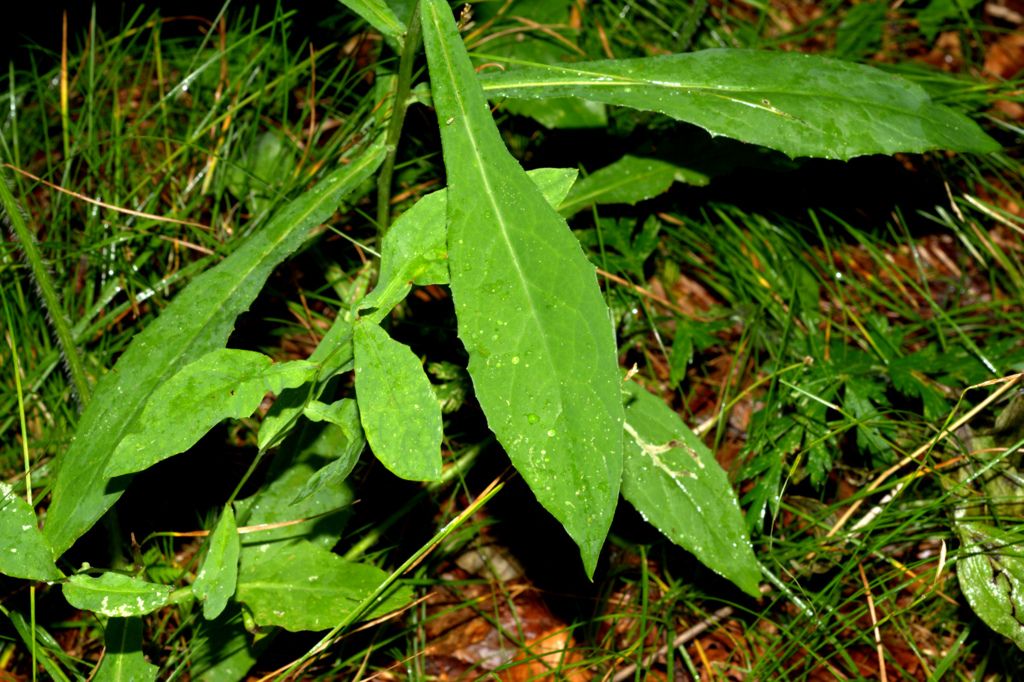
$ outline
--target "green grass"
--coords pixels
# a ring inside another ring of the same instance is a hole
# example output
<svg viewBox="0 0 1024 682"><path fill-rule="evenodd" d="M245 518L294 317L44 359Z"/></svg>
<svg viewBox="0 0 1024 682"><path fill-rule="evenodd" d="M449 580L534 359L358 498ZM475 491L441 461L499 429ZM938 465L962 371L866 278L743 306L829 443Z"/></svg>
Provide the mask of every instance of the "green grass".
<svg viewBox="0 0 1024 682"><path fill-rule="evenodd" d="M597 265L627 284L605 279L605 295L615 315L621 360L706 436L738 488L770 591L751 601L620 508L594 584L579 575L573 552L495 447L472 400L445 418L447 480L427 487L404 483L366 462L354 471L358 498L338 552L394 569L413 556L497 479L506 487L405 574L420 596L453 589L450 605L422 602L374 627L348 632L302 673L315 679L429 679L437 673L438 624L459 613L505 630L505 641L538 680L552 660L563 678L584 669L602 679L805 679L877 676L876 626L891 679L1012 679L1024 670L1024 656L971 613L952 566L960 543L950 524L966 485L978 502L994 500L963 465L1009 467L1014 452L987 461L972 453L964 431L942 440L867 496L867 485L988 395L979 383L1024 370L1020 125L991 111L995 100L1022 100L1020 84L974 78L985 44L1006 31L974 13L944 21L966 44L964 73L954 76L923 69L902 55L927 41L916 31L914 4L898 10L884 54L886 67L915 79L950 105L979 116L1007 149L984 158L940 154L839 163L797 162L714 142L657 116L614 110L607 128L595 132L547 130L527 118L498 113L507 142L528 167L580 165L590 172L632 148L700 145L718 161L739 165L704 188L677 186L650 202L585 211L571 222ZM50 274L33 273L15 238L0 246L0 280L5 340L0 349L0 474L21 494L30 483L37 508L45 509L54 456L67 447L77 420L75 376L55 332L54 317L64 316L88 386L186 282L226 254L357 141L380 100L370 76L396 65L372 60L379 43L339 7L329 26L336 43L309 45L283 8L266 16L232 10L211 24L136 14L119 28L76 27L63 74L59 54L34 49L30 69L9 71L0 91L8 117L0 127L2 170ZM191 579L202 539L169 534L203 528L252 460L255 422L244 420L216 431L162 480L146 479L87 540L90 559L181 588ZM367 187L360 202L337 213L315 245L281 268L233 336L234 344L284 358L306 357L334 317L373 276L379 198ZM579 15L578 43L589 58L637 56L716 46L829 48L849 5L829 2L821 15L789 28L774 5L638 1L588 4ZM57 588L3 581L0 593L0 675L39 676L84 680L101 654L103 625L95 616L68 608ZM146 619L145 652L165 679L188 679L201 665L209 637L197 608L169 607ZM416 105L409 110L389 202L396 216L437 185L442 163L430 112ZM393 315L393 333L429 361L460 361L447 293L423 289ZM543 659L523 646L534 613L522 605L524 591L549 605L555 629L571 630L573 651ZM259 632L254 675L269 675L305 655L320 637L282 632ZM459 567L456 561L495 543L522 562L524 574L505 584ZM482 5L476 12L481 35L524 28L509 11L493 19ZM864 501L842 532L827 535L852 501ZM43 308L37 287L48 278L60 309ZM673 647L679 634L702 621L708 629ZM996 419L998 404L971 423L976 429ZM71 98L62 106L59 85L66 76ZM262 142L270 160L253 161ZM507 661L492 672L514 674ZM1011 511L1003 526L1021 523Z"/></svg>

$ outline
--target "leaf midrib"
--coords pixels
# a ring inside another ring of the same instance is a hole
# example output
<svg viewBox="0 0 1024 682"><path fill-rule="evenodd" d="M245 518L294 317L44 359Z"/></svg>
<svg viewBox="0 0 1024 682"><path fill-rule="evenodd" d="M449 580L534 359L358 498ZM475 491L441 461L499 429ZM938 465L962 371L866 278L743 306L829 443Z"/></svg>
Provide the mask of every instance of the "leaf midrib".
<svg viewBox="0 0 1024 682"><path fill-rule="evenodd" d="M631 86L656 87L672 91L684 91L694 95L713 96L738 104L755 106L771 112L770 108L735 97L730 97L727 93L744 93L754 95L809 97L836 101L844 104L869 105L885 111L926 118L914 112L908 112L906 108L882 103L868 99L860 99L840 94L771 89L750 86L694 84L647 79L639 79L619 74L529 62L522 62L525 67L548 70L553 73L574 73L577 78L559 80L504 82L498 77L480 80L480 84L485 93L513 89L538 89L569 86L620 88ZM935 104L928 98L924 98L922 104ZM611 79L607 80L588 80L581 76L588 76L594 79ZM501 74L509 79L515 72Z"/></svg>
<svg viewBox="0 0 1024 682"><path fill-rule="evenodd" d="M468 123L469 113L458 87L454 87L458 82L453 63L443 41L440 39L441 51L454 99L462 115L460 119L474 152L476 163L481 181L485 188L485 193L494 211L501 235L518 276L518 281L529 304L530 318L544 347L544 361L553 372L555 368L550 360L552 353L549 340L543 332L543 325L540 320L534 298L527 284L519 258L510 241L504 215L494 198L494 193L487 175L483 169L482 156L478 142L472 128ZM429 7L437 36L443 36L443 31L437 14L433 7ZM560 383L555 382L560 416L562 413L563 396Z"/></svg>

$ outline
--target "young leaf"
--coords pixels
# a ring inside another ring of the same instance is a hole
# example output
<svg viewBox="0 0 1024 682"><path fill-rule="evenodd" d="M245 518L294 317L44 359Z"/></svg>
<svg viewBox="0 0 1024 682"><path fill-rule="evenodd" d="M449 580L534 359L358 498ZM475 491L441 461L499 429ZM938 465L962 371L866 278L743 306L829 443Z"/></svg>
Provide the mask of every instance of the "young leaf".
<svg viewBox="0 0 1024 682"><path fill-rule="evenodd" d="M328 424L318 439L331 439L334 443L331 451L336 457L333 461L319 469L311 476L296 495L293 504L301 501L325 489L339 489L351 472L366 445L366 439L360 422L357 401L350 399L344 399L328 405L315 401L308 406L304 413L312 422L327 421Z"/></svg>
<svg viewBox="0 0 1024 682"><path fill-rule="evenodd" d="M184 365L226 344L238 315L245 311L262 288L271 271L306 240L312 228L324 221L336 210L342 199L373 173L383 160L384 144L378 140L278 212L264 227L250 236L229 257L191 282L168 306L159 317L134 338L113 369L100 379L77 427L75 439L60 458L44 533L56 556L61 555L112 506L126 488L129 478L109 480L105 472L111 453L130 430L152 393Z"/></svg>
<svg viewBox="0 0 1024 682"><path fill-rule="evenodd" d="M377 287L359 305L359 310L373 310L364 317L378 323L409 293L412 285L449 284L447 241L447 190L443 189L426 195L418 201L393 224L385 236L382 244L381 269ZM543 168L530 171L528 175L541 191L548 203L555 207L562 202L575 181L578 172L574 169Z"/></svg>
<svg viewBox="0 0 1024 682"><path fill-rule="evenodd" d="M327 550L307 542L285 545L275 543L263 544L251 551L243 552L238 588L238 599L250 609L257 623L262 626L276 625L291 631L324 630L338 623L387 578L386 572L372 566L349 562ZM364 616L369 617L399 608L411 599L409 589L400 588Z"/></svg>
<svg viewBox="0 0 1024 682"><path fill-rule="evenodd" d="M183 368L154 390L147 401L133 429L118 445L111 456L104 475L111 477L142 471L162 460L185 451L199 440L206 432L223 419L248 417L256 410L267 392L279 393L285 388L295 388L314 376L317 366L305 361L274 363L271 358L256 352L232 349L219 349L209 353Z"/></svg>
<svg viewBox="0 0 1024 682"><path fill-rule="evenodd" d="M440 406L419 360L408 347L395 341L374 322L360 321L355 324L355 387L363 429L374 455L395 475L408 480L437 480L441 474L441 459L442 419Z"/></svg>
<svg viewBox="0 0 1024 682"><path fill-rule="evenodd" d="M217 618L223 611L236 589L240 544L234 512L230 504L225 508L211 536L208 549L198 574L192 585L193 594L203 605L203 615L208 621Z"/></svg>
<svg viewBox="0 0 1024 682"><path fill-rule="evenodd" d="M575 184L563 203L557 207L560 213L567 217L590 205L622 203L633 204L662 194L676 181L702 186L708 184L709 178L704 174L658 159L626 155L617 161L592 173Z"/></svg>
<svg viewBox="0 0 1024 682"><path fill-rule="evenodd" d="M1024 649L1024 570L1024 560L1021 556L1021 548L1024 543L1023 537L981 523L958 523L957 531L963 545L961 558L957 562L957 575L964 594L975 613L995 631L1013 641L1019 648Z"/></svg>
<svg viewBox="0 0 1024 682"><path fill-rule="evenodd" d="M0 574L29 580L50 581L61 579L63 575L54 564L54 558L46 540L38 528L36 515L29 503L15 495L9 485L0 481Z"/></svg>
<svg viewBox="0 0 1024 682"><path fill-rule="evenodd" d="M626 383L628 400L625 412L626 441L622 490L624 496L645 518L668 538L688 551L707 566L753 596L758 596L759 569L734 492L724 472L703 442L660 400L635 383Z"/></svg>
<svg viewBox="0 0 1024 682"><path fill-rule="evenodd" d="M477 396L491 428L543 506L556 517L579 546L586 573L592 575L617 502L622 462L622 415L614 334L594 270L563 219L554 211L507 150L494 123L446 2L423 0L423 31L448 180L449 267L460 336L470 356L469 369Z"/></svg>
<svg viewBox="0 0 1024 682"><path fill-rule="evenodd" d="M343 312L335 320L308 360L319 366L313 391L307 386L282 391L261 424L258 437L258 447L264 450L278 443L286 436L309 401L319 398L331 378L352 368L353 351L352 344L352 325Z"/></svg>
<svg viewBox="0 0 1024 682"><path fill-rule="evenodd" d="M505 71L488 70L479 77L487 96L535 99L570 96L657 112L697 125L712 133L774 148L790 156L810 156L844 159L867 154L923 151L940 148L976 153L996 151L1001 147L966 116L933 102L923 88L898 76L865 66L808 54L735 49L712 49L683 54L558 65L533 64Z"/></svg>
<svg viewBox="0 0 1024 682"><path fill-rule="evenodd" d="M142 620L137 617L124 618L112 617L107 622L104 634L105 653L100 664L92 678L93 682L144 682L148 680L156 680L159 668L145 660L142 650Z"/></svg>
<svg viewBox="0 0 1024 682"><path fill-rule="evenodd" d="M173 587L149 582L117 573L108 572L95 577L80 574L71 576L62 588L63 594L71 606L103 615L122 618L144 615L166 606Z"/></svg>

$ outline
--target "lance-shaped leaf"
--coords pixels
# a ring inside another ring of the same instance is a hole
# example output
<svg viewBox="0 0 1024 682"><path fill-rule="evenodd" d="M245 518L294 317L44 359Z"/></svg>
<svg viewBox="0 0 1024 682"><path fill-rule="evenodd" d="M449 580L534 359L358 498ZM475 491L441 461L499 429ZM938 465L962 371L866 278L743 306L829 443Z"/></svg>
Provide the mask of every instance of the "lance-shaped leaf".
<svg viewBox="0 0 1024 682"><path fill-rule="evenodd" d="M758 583L760 573L736 498L725 473L710 451L667 405L632 381L627 386L625 462L622 489L623 495L644 518L671 540L693 554L703 563L753 596L759 596Z"/></svg>
<svg viewBox="0 0 1024 682"><path fill-rule="evenodd" d="M246 310L262 288L269 274L307 239L312 228L324 221L337 209L343 198L373 173L383 160L384 144L379 142L361 150L346 164L298 198L286 205L221 263L194 279L168 306L160 316L135 337L115 365L97 384L91 400L81 416L72 445L60 458L44 533L57 557L65 551L108 510L124 491L130 479L124 476L110 481L105 472L111 453L127 434L153 392L186 364L225 345L238 315Z"/></svg>
<svg viewBox="0 0 1024 682"><path fill-rule="evenodd" d="M152 392L133 430L120 442L111 456L105 474L110 477L142 471L156 463L188 449L222 419L248 417L256 410L267 392L280 393L283 389L301 385L315 374L317 365L304 361L273 363L271 358L256 352L232 349L220 349L211 352L185 367Z"/></svg>
<svg viewBox="0 0 1024 682"><path fill-rule="evenodd" d="M64 576L56 567L49 545L38 527L36 515L29 503L15 495L9 484L0 482L0 574L22 579L48 581L60 579Z"/></svg>
<svg viewBox="0 0 1024 682"><path fill-rule="evenodd" d="M589 205L618 203L633 204L657 196L665 191L676 181L702 186L708 184L709 176L663 160L626 155L617 161L598 170L576 183L564 201L558 208L562 216L570 216Z"/></svg>
<svg viewBox="0 0 1024 682"><path fill-rule="evenodd" d="M395 475L408 480L437 480L441 473L442 418L440 405L419 360L408 347L394 340L374 322L360 320L355 327L355 385L360 418L366 438L375 456Z"/></svg>
<svg viewBox="0 0 1024 682"><path fill-rule="evenodd" d="M447 241L447 190L443 189L424 196L395 222L384 237L381 256L381 268L378 285L359 306L359 310L371 310L365 318L378 322L406 297L412 285L449 284ZM558 206L570 191L578 173L575 169L544 168L532 170L528 174L551 206Z"/></svg>
<svg viewBox="0 0 1024 682"><path fill-rule="evenodd" d="M563 219L554 211L505 147L495 125L446 3L426 0L422 4L424 37L448 180L449 267L460 336L470 356L469 372L489 425L540 502L560 521L579 547L586 572L592 575L617 502L622 462L622 411L613 328L592 267Z"/></svg>
<svg viewBox="0 0 1024 682"><path fill-rule="evenodd" d="M347 561L326 549L308 542L299 542L292 544L268 543L251 549L247 547L243 553L238 588L238 599L248 607L259 626L277 625L291 631L324 630L341 621L380 585L388 577L385 572L372 566ZM371 617L400 607L409 601L411 595L407 588L398 588L364 616Z"/></svg>
<svg viewBox="0 0 1024 682"><path fill-rule="evenodd" d="M925 151L938 148L969 152L992 152L1000 146L967 117L934 102L923 88L903 78L870 67L807 54L734 49L713 49L674 55L557 65L534 64L505 71L489 70L479 76L487 97L542 98L571 96L661 113L699 126L712 133L770 147L792 156L809 156L844 159L866 154Z"/></svg>
<svg viewBox="0 0 1024 682"><path fill-rule="evenodd" d="M989 627L1014 642L1019 648L1024 649L1024 559L1021 552L1024 547L1024 537L980 523L958 523L956 529L963 545L961 558L957 562L957 573L961 588L973 610Z"/></svg>
<svg viewBox="0 0 1024 682"><path fill-rule="evenodd" d="M142 621L139 617L123 618L114 617L109 619L105 627L104 638L105 653L100 664L92 678L93 682L144 682L157 679L159 668L146 660L142 650Z"/></svg>
<svg viewBox="0 0 1024 682"><path fill-rule="evenodd" d="M211 620L217 618L223 611L236 589L240 544L234 512L230 504L225 508L210 538L208 550L192 587L193 594L203 603L203 614L206 619Z"/></svg>
<svg viewBox="0 0 1024 682"><path fill-rule="evenodd" d="M117 573L109 572L95 577L84 575L72 575L62 587L63 595L73 607L112 617L125 618L144 615L161 608L169 603L172 587L149 582Z"/></svg>

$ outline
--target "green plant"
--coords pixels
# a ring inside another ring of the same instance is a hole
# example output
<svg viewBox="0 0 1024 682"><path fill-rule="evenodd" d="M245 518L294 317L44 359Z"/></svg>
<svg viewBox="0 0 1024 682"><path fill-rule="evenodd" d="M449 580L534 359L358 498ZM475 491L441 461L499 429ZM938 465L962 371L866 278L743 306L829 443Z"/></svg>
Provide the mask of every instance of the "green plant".
<svg viewBox="0 0 1024 682"><path fill-rule="evenodd" d="M73 606L108 616L103 671L142 678L156 674L139 653L140 617L171 603L202 602L203 618L235 636L241 632L240 603L257 626L329 632L312 656L354 621L400 607L412 598L400 575L332 554L343 519L334 512L352 501L343 483L367 443L379 462L401 479L435 481L443 477L441 407L417 357L380 326L416 285L450 285L475 395L495 436L538 499L577 543L586 573L593 576L620 493L665 535L754 597L761 574L733 491L710 451L673 412L620 372L612 321L593 268L562 216L602 202L638 202L674 181L707 182L707 176L661 160L636 167L628 156L574 186L575 170L547 169L526 173L509 152L487 107L487 97L519 101L582 100L663 114L722 135L800 156L846 159L859 155L940 149L985 153L999 147L966 117L934 102L924 90L901 78L862 66L803 55L742 50L712 50L661 57L575 63L523 64L520 55L479 55L511 67L477 76L445 2L424 0L420 3L348 2L403 55L397 77L380 77L375 91L387 104L366 115L342 164L248 235L229 256L197 277L138 335L91 390L71 447L61 455L43 532L37 532L30 487L26 501L5 489L0 537L17 538L0 571L27 580L64 580L64 595ZM381 255L375 287L342 311L308 359L274 363L263 353L225 348L236 320L252 303L275 267L307 243L313 228L360 195L380 168L378 205L386 207L402 124L411 87L421 29L445 161L448 188L423 197L389 226L388 210L378 210ZM113 506L134 475L189 449L219 421L251 417L268 391L279 396L259 427L257 457L224 504L192 584L177 589L113 571L64 577L54 563ZM271 137L252 146L251 163L234 170L225 182L259 214L269 190L260 184L285 167ZM845 384L863 410L851 416L869 448L884 449L884 432L866 421L875 389L865 369ZM647 229L609 244L634 268L651 252ZM37 278L47 280L29 235L19 228L16 198L1 195ZM265 486L244 500L240 492L267 452L276 452ZM354 369L354 397L335 398L336 378ZM811 476L821 479L830 465L827 453L811 448ZM74 355L66 324L57 327L64 353ZM818 439L819 433L803 429L798 438ZM634 189L622 180L644 173ZM762 509L771 492L758 491ZM84 369L73 374L84 388ZM240 523L256 530L240 536Z"/></svg>

